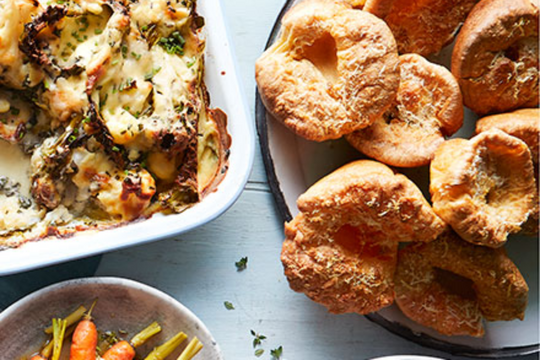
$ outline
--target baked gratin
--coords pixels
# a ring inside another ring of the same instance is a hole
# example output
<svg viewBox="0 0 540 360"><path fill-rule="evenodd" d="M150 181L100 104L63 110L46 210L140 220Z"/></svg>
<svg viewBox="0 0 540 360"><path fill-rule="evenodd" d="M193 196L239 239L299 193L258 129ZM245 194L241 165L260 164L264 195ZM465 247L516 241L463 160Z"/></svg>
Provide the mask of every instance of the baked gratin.
<svg viewBox="0 0 540 360"><path fill-rule="evenodd" d="M20 148L30 160L28 191L8 175L0 177L0 247L16 247L27 241L50 236L66 236L82 230L105 228L148 217L156 213L178 213L190 207L214 189L226 172L230 138L226 130L226 116L222 111L209 108L209 99L203 80L205 43L203 36L204 19L197 14L195 0L140 0L136 1L102 0L47 1L43 0L0 0L0 138Z"/></svg>

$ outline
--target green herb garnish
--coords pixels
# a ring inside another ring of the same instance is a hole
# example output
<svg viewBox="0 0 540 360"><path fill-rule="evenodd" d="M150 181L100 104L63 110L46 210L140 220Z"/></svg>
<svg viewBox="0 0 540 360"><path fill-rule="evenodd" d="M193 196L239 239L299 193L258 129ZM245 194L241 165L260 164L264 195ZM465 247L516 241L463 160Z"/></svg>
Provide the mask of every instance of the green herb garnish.
<svg viewBox="0 0 540 360"><path fill-rule="evenodd" d="M253 337L254 335L253 343L253 347L255 348L263 343L261 342L267 338L265 335L257 333L253 330L249 330Z"/></svg>
<svg viewBox="0 0 540 360"><path fill-rule="evenodd" d="M225 308L228 310L235 310L235 309L234 305L230 302L229 301L225 301L224 304Z"/></svg>
<svg viewBox="0 0 540 360"><path fill-rule="evenodd" d="M171 54L184 55L184 47L186 42L182 35L181 35L179 31L174 31L168 38L164 37L160 38L159 43L167 52L167 53Z"/></svg>
<svg viewBox="0 0 540 360"><path fill-rule="evenodd" d="M270 353L273 359L276 360L280 359L282 355L283 351L283 350L282 346L279 346L279 347L270 351Z"/></svg>
<svg viewBox="0 0 540 360"><path fill-rule="evenodd" d="M242 257L239 261L235 262L235 265L237 269L237 271L242 271L246 269L247 267L248 257Z"/></svg>

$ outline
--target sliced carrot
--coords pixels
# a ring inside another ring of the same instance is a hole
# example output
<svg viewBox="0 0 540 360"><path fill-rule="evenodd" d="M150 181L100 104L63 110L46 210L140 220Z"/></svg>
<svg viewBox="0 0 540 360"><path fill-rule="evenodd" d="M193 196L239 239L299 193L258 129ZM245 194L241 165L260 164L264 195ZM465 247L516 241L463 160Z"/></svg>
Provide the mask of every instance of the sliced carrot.
<svg viewBox="0 0 540 360"><path fill-rule="evenodd" d="M103 356L103 360L132 360L136 354L134 348L126 341L120 341L111 347Z"/></svg>

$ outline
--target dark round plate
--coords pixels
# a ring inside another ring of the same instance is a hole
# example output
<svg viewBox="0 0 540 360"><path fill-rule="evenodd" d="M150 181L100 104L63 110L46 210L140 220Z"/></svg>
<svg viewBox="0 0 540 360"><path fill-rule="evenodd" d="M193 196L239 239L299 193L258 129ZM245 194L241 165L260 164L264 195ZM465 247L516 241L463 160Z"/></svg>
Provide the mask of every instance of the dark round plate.
<svg viewBox="0 0 540 360"><path fill-rule="evenodd" d="M533 239L514 236L510 240L507 247L509 254L520 269L530 287L529 304L524 321L498 322L486 324L486 336L481 339L466 337L446 337L413 322L406 318L395 305L365 317L397 335L426 347L444 351L451 354L475 357L502 358L532 354L540 352L539 337L538 278L538 242ZM323 176L352 160L361 158L363 156L342 140L320 143L310 142L296 136L267 114L258 92L256 98L256 119L262 154L271 190L283 221L289 221L297 213L296 200L306 189ZM417 183L429 200L428 184L429 178L428 167L399 170ZM267 47L272 44L278 35L282 17L298 0L288 0L281 11L268 40ZM474 130L476 116L466 109L465 126L454 136L459 137L469 137ZM430 57L431 61L448 66L452 48L450 45L435 57Z"/></svg>

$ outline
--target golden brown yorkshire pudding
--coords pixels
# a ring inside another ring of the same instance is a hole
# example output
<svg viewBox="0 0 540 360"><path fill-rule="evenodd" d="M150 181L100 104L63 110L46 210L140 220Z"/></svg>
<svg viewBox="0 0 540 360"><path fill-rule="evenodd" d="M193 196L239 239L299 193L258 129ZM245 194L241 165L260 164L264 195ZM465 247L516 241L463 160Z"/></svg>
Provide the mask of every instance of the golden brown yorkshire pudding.
<svg viewBox="0 0 540 360"><path fill-rule="evenodd" d="M538 105L539 97L539 69L538 42L539 30L538 26L539 16L539 7L529 0L482 0L471 12L458 36L452 57L452 72L459 82L463 93L464 104L479 114L496 113L507 111L522 107L533 107Z"/></svg>
<svg viewBox="0 0 540 360"><path fill-rule="evenodd" d="M318 182L299 198L297 203L300 213L284 227L286 236L281 257L286 275L293 290L304 293L313 300L327 307L330 312L337 313L354 312L364 314L378 310L393 303L393 278L399 241L432 241L445 229L445 224L436 216L418 188L403 175L395 174L385 165L373 161L361 160L349 164L335 171Z"/></svg>
<svg viewBox="0 0 540 360"><path fill-rule="evenodd" d="M256 78L261 98L267 109L272 115L297 134L309 140L321 141L338 138L351 132L368 126L388 108L395 97L399 83L398 57L394 38L385 23L371 14L353 9L341 0L307 0L296 5L287 13L282 22L281 34L274 44L256 62Z"/></svg>
<svg viewBox="0 0 540 360"><path fill-rule="evenodd" d="M438 52L446 45L452 42L459 28L466 18L468 14L479 0L367 0L362 10L370 12L385 20L395 36L398 46L399 53L416 53L426 56Z"/></svg>
<svg viewBox="0 0 540 360"><path fill-rule="evenodd" d="M405 315L417 323L430 327L445 335L466 335L480 337L484 335L483 318L492 321L523 319L528 297L528 286L515 264L508 258L504 249L493 249L473 245L462 240L451 232L446 232L434 242L410 245L399 251L398 262L395 278L396 303Z"/></svg>
<svg viewBox="0 0 540 360"><path fill-rule="evenodd" d="M441 66L433 64L417 54L400 55L400 68L401 78L397 96L390 108L368 128L360 130L346 136L347 140L358 150L373 158L389 165L401 167L414 167L428 164L434 156L435 151L445 139L445 136L453 135L463 124L463 110L461 93L456 80L448 70Z"/></svg>
<svg viewBox="0 0 540 360"><path fill-rule="evenodd" d="M530 152L527 146L524 142L497 129L492 129L475 136L471 140L455 139L447 141L439 147L431 164L431 177L430 190L432 197L434 211L444 220L464 239L474 244L497 248L506 242L508 234L519 232L522 225L534 210L535 182Z"/></svg>
<svg viewBox="0 0 540 360"><path fill-rule="evenodd" d="M540 108L531 108L527 109L522 109L507 113L487 116L478 120L476 124L476 134L495 128L500 129L506 133L522 140L527 144L531 152L533 163L538 164L539 158L540 123Z"/></svg>
<svg viewBox="0 0 540 360"><path fill-rule="evenodd" d="M536 189L536 196L538 196L538 188L539 184L538 177L539 146L540 132L540 109L535 108L523 109L508 113L489 116L483 118L478 121L476 125L476 132L479 133L495 128L499 129L524 141L528 146L531 152L533 164L535 165L535 176L537 184ZM522 233L528 235L534 235L539 233L539 207L538 198L535 199L535 210L532 212L527 221L522 227Z"/></svg>

